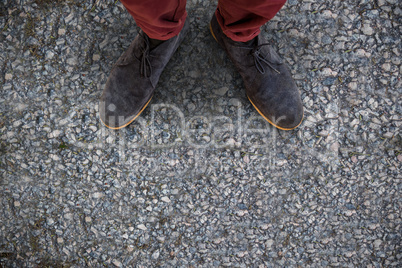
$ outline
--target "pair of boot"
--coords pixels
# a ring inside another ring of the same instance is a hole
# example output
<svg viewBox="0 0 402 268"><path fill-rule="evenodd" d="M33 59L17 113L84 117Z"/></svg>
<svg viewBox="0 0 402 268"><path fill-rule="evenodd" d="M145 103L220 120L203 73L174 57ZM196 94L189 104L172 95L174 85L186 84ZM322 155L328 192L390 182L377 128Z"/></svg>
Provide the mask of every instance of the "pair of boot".
<svg viewBox="0 0 402 268"><path fill-rule="evenodd" d="M254 107L269 123L282 130L291 130L300 125L303 118L303 108L300 94L290 73L283 61L266 41L262 38L261 34L249 42L236 42L227 37L223 32L214 14L210 24L211 33L217 42L223 47L243 78L248 98ZM128 125L137 118L150 102L161 73L189 30L189 24L187 20L180 34L155 46L150 38L141 30L128 49L122 55L112 69L101 97L99 107L100 119L108 128L119 129Z"/></svg>

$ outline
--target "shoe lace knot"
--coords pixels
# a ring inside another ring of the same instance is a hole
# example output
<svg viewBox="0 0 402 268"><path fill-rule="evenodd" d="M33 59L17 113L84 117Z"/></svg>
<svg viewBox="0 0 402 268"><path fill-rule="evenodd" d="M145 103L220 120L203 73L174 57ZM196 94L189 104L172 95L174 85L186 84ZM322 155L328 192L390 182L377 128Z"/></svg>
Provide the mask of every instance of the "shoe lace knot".
<svg viewBox="0 0 402 268"><path fill-rule="evenodd" d="M141 76L150 78L149 77L152 75L152 65L149 58L150 58L150 41L148 37L144 34L145 35L142 35L145 41L145 45L141 50L141 59L140 72Z"/></svg>
<svg viewBox="0 0 402 268"><path fill-rule="evenodd" d="M261 44L252 49L251 54L254 58L254 62L257 70L262 74L266 73L265 72L264 63L270 68L277 73L280 74L280 71L275 68L266 58L261 51L262 47L265 46L270 45L268 44Z"/></svg>

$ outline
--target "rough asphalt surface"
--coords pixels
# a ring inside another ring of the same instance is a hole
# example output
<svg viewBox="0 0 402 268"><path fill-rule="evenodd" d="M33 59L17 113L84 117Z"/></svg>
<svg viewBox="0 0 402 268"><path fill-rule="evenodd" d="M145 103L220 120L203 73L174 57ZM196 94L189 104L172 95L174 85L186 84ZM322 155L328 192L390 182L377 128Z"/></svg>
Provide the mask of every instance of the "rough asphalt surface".
<svg viewBox="0 0 402 268"><path fill-rule="evenodd" d="M401 234L402 179L401 108L401 56L402 8L399 0L338 0L330 1L290 0L275 18L262 28L262 32L288 63L300 89L305 107L305 121L294 131L277 131L265 123L247 100L241 79L225 54L210 35L208 25L217 1L188 0L188 8L191 30L163 74L151 104L136 122L121 131L112 131L101 125L97 114L99 98L111 67L138 32L135 22L118 1L34 0L1 0L0 9L0 266L5 267L188 267L297 267L402 267Z"/></svg>

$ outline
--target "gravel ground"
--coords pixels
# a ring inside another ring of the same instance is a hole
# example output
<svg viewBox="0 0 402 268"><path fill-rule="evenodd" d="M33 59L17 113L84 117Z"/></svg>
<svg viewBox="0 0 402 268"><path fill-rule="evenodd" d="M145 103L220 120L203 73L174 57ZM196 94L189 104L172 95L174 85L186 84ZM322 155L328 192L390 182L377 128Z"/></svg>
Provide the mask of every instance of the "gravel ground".
<svg viewBox="0 0 402 268"><path fill-rule="evenodd" d="M119 1L37 0L1 0L0 8L0 267L128 267L132 266L197 267L225 266L232 267L320 267L324 266L357 267L402 267L401 234L402 177L401 108L401 48L402 12L399 0L338 0L330 1L290 0L275 18L262 28L262 32L288 63L300 89L305 107L305 121L294 131L277 131L264 122L247 100L241 79L224 53L209 34L207 26L217 1L188 0L188 8L191 30L163 74L152 102L137 121L119 132L102 127L97 116L98 100L112 65L128 46L139 30Z"/></svg>

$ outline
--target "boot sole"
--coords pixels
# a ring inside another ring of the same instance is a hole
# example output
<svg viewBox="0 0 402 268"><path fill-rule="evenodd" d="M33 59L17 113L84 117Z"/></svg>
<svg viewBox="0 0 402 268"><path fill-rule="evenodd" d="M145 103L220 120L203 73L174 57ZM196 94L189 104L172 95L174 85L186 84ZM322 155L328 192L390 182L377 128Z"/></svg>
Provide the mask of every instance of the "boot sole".
<svg viewBox="0 0 402 268"><path fill-rule="evenodd" d="M287 128L281 127L275 124L264 115L256 106L250 99L248 95L246 94L250 102L258 113L267 121L272 125L277 128L281 130L285 130L286 131L295 129L300 126L300 124L302 123L304 116L304 112L302 118L302 119L299 123L299 124L294 127L290 128Z"/></svg>
<svg viewBox="0 0 402 268"><path fill-rule="evenodd" d="M143 112L148 105L152 99L153 96L151 96L151 97L148 101L139 112L139 113L134 116L133 119L132 119L127 123L121 126L117 127L112 127L108 125L104 122L103 121L101 117L100 118L101 122L107 127L110 129L117 130L121 129L127 126L132 123L135 119L137 119L139 115Z"/></svg>
<svg viewBox="0 0 402 268"><path fill-rule="evenodd" d="M248 95L246 94L250 102L258 113L268 122L275 127L281 130L292 130L297 128L302 123L304 116L304 112L302 118L302 119L299 124L292 128L287 128L281 127L275 124L264 115L256 106L250 99ZM212 29L212 27L211 23L209 23L209 27L211 34L217 43L219 44L219 43Z"/></svg>

